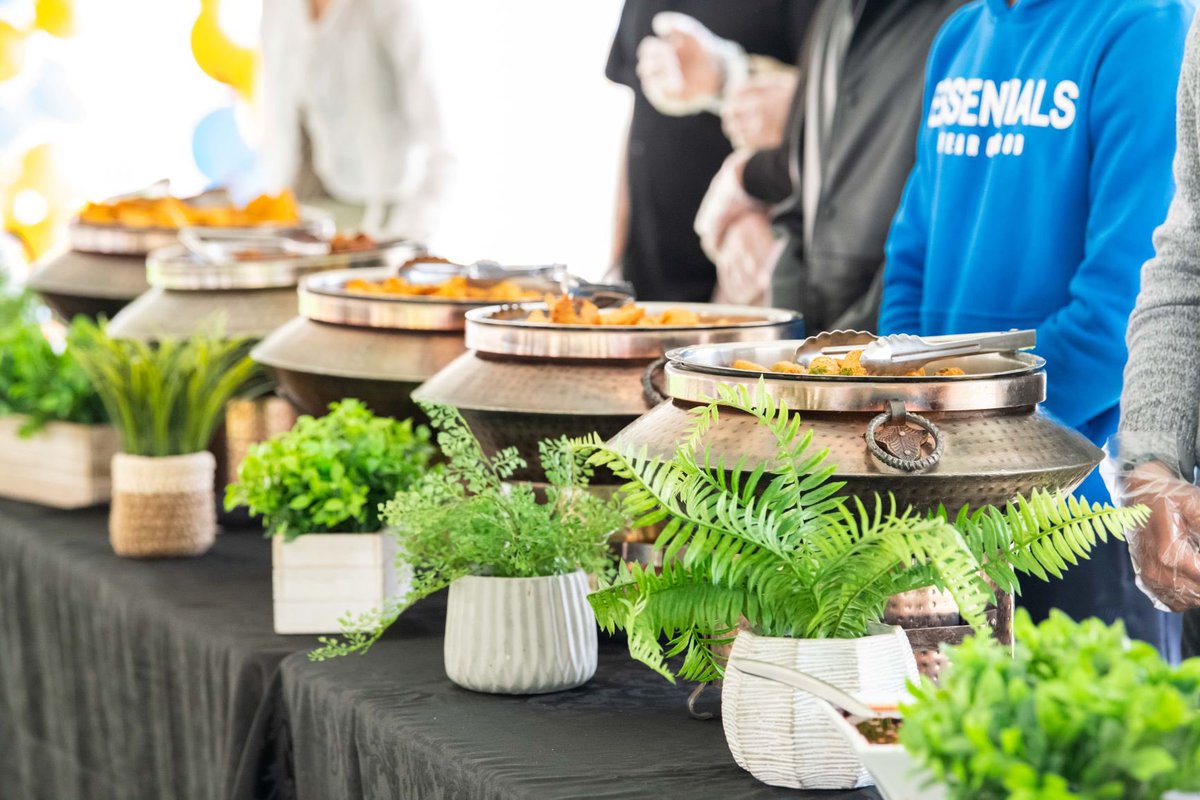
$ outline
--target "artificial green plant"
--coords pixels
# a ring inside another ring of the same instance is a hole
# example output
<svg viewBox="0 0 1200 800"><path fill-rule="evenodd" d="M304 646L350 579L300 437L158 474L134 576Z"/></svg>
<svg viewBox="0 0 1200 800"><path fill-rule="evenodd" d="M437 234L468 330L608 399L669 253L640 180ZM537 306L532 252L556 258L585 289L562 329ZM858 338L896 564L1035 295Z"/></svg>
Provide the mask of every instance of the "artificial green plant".
<svg viewBox="0 0 1200 800"><path fill-rule="evenodd" d="M827 462L827 451L812 452L812 430L803 430L801 419L760 387L756 403L749 387L721 386L717 400L696 409L690 433L669 459L656 458L590 437L572 444L596 467L607 467L625 482L626 507L638 526L665 525L655 545L664 552L662 570L624 565L615 581L589 597L602 628L627 630L631 654L672 681L676 673L667 660L683 655L679 676L705 682L722 676L721 646L730 644L742 619L763 636L805 638L849 638L867 635L868 624L881 620L888 598L898 593L933 586L950 592L968 624L984 628L986 606L994 595L988 579L1005 592L1019 592L1018 573L1055 578L1101 541L1145 520L1146 509L1093 506L1073 497L1036 492L1001 509L962 510L952 518L943 510L928 514L897 508L893 498L875 498L870 504L838 495L845 483L832 480L837 467ZM749 464L745 457L731 463L714 455L704 442L723 408L752 415L777 442L774 463Z"/></svg>
<svg viewBox="0 0 1200 800"><path fill-rule="evenodd" d="M251 447L238 469L238 481L226 488L225 505L228 510L245 505L253 516L261 516L266 530L289 541L305 533L360 533L381 531L380 506L422 477L434 452L428 428L374 415L361 401L349 399L331 405L328 414L320 417L302 416L291 430Z"/></svg>

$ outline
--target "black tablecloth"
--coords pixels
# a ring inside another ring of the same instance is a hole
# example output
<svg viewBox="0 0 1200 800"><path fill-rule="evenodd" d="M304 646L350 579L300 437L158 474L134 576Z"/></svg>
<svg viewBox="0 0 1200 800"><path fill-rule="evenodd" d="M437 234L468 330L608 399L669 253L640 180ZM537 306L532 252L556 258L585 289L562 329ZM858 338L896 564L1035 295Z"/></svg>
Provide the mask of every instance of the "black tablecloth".
<svg viewBox="0 0 1200 800"><path fill-rule="evenodd" d="M276 636L272 631L269 545L258 532L225 533L204 558L145 562L115 558L107 542L106 511L60 512L3 501L0 505L0 797L4 800L204 800L227 797L260 701L282 658L308 646L310 638Z"/></svg>
<svg viewBox="0 0 1200 800"><path fill-rule="evenodd" d="M686 686L672 686L629 658L618 642L602 642L599 675L584 688L551 695L518 698L483 695L456 688L443 674L441 648L444 602L435 598L413 609L369 655L311 664L304 654L313 638L275 636L271 631L270 545L252 531L222 535L211 553L200 559L142 562L117 559L108 548L104 511L62 513L0 501L0 800L149 800L236 797L311 800L481 798L876 798L875 792L798 793L764 787L732 762L718 721L696 722L685 714Z"/></svg>

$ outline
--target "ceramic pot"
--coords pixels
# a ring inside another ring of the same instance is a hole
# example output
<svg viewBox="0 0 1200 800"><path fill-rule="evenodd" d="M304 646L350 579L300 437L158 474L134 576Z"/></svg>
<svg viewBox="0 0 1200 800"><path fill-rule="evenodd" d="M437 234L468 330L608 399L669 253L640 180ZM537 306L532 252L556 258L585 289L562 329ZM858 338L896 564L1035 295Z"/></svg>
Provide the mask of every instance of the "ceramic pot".
<svg viewBox="0 0 1200 800"><path fill-rule="evenodd" d="M214 484L216 464L212 453L200 452L185 455L161 457L148 457L117 453L112 460L112 502L109 520L110 542L117 555L138 558L196 556L207 552L215 542L216 524Z"/></svg>
<svg viewBox="0 0 1200 800"><path fill-rule="evenodd" d="M900 628L882 628L886 632L855 639L799 639L764 637L745 630L738 634L726 670L722 695L722 717L727 742L736 762L760 780L770 785L799 789L850 789L873 784L871 778L852 746L828 718L823 701L803 691L741 672L737 666L739 659L752 659L795 669L832 684L851 694L866 696L897 696L903 693L908 680L918 678L916 663L906 635Z"/></svg>
<svg viewBox="0 0 1200 800"><path fill-rule="evenodd" d="M597 625L588 600L589 587L586 573L578 571L564 575L533 578L465 577L453 583L449 590L444 649L445 669L450 680L463 688L495 694L539 694L574 688L590 680L597 668Z"/></svg>

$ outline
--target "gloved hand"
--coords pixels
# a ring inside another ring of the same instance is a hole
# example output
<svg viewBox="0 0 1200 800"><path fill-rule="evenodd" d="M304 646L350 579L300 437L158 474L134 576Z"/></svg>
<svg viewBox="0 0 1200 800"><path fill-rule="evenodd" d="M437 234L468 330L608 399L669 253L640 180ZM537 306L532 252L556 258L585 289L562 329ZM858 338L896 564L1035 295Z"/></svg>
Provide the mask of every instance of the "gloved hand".
<svg viewBox="0 0 1200 800"><path fill-rule="evenodd" d="M767 210L765 205L748 195L742 187L742 170L751 153L736 150L726 160L713 180L698 210L693 229L700 238L702 247L709 259L715 263L718 261L729 226L747 213Z"/></svg>
<svg viewBox="0 0 1200 800"><path fill-rule="evenodd" d="M1177 469L1157 460L1138 465L1115 481L1120 493L1112 496L1122 505L1144 504L1151 509L1151 518L1142 529L1126 534L1139 588L1153 600L1160 609L1178 611L1200 607L1200 488L1182 478Z"/></svg>
<svg viewBox="0 0 1200 800"><path fill-rule="evenodd" d="M736 149L767 149L779 146L783 140L788 119L798 82L798 73L793 70L769 72L752 76L744 84L727 94L722 114L723 130Z"/></svg>
<svg viewBox="0 0 1200 800"><path fill-rule="evenodd" d="M765 305L769 287L772 267L777 258L776 245L767 214L763 209L745 213L730 225L715 263L718 277L718 290L714 297L715 301L748 305Z"/></svg>
<svg viewBox="0 0 1200 800"><path fill-rule="evenodd" d="M638 47L636 70L644 93L652 105L661 113L673 116L685 116L708 111L719 114L723 91L744 81L748 65L746 53L737 43L717 37L695 18L676 12L659 12L651 22L656 36L644 38Z"/></svg>

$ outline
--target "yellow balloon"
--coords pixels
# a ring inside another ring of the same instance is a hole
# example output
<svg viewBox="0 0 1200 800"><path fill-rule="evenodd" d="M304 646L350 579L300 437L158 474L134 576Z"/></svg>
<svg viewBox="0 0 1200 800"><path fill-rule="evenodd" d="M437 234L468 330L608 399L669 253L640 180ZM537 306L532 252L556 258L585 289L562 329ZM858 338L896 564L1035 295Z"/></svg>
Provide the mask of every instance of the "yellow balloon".
<svg viewBox="0 0 1200 800"><path fill-rule="evenodd" d="M23 68L25 59L25 34L6 22L0 21L0 82L10 79L19 73Z"/></svg>
<svg viewBox="0 0 1200 800"><path fill-rule="evenodd" d="M214 79L233 87L245 98L249 99L252 95L256 68L257 54L254 50L237 45L221 29L218 23L217 3L213 2L204 5L193 26L191 33L191 46L195 60L204 72Z"/></svg>
<svg viewBox="0 0 1200 800"><path fill-rule="evenodd" d="M35 27L57 37L68 37L74 35L75 29L74 0L36 0L35 11Z"/></svg>
<svg viewBox="0 0 1200 800"><path fill-rule="evenodd" d="M32 258L37 258L58 244L65 232L65 227L77 203L72 188L57 166L57 153L51 145L45 143L33 147L22 156L11 183L0 187L0 216L3 220L5 230L21 239Z"/></svg>

